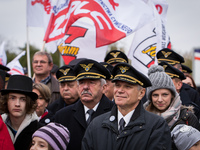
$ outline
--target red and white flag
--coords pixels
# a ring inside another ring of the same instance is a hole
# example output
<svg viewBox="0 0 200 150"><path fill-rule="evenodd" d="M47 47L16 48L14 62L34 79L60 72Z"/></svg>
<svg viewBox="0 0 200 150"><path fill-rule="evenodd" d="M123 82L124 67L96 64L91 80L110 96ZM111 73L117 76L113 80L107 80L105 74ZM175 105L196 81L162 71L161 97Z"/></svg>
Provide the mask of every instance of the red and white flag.
<svg viewBox="0 0 200 150"><path fill-rule="evenodd" d="M7 64L7 67L11 69L10 70L8 73L12 75L16 74L23 75L24 75L24 71L22 66L21 65L19 61L20 58L25 55L26 51L24 51L22 52L10 62Z"/></svg>
<svg viewBox="0 0 200 150"><path fill-rule="evenodd" d="M147 0L146 2L152 10L154 13L154 20L150 22L146 25L137 31L135 33L132 43L131 47L128 53L128 57L131 61L131 64L138 70L144 74L147 75L148 69L152 64L156 63L155 57L157 52L158 51L169 46L170 40L169 42L169 37L166 30L165 26L166 20L166 15L168 7L168 6L165 0Z"/></svg>
<svg viewBox="0 0 200 150"><path fill-rule="evenodd" d="M51 0L27 0L27 26L30 27L41 27L45 29L46 29L46 28L48 24L51 13L51 8L52 10L51 4Z"/></svg>
<svg viewBox="0 0 200 150"><path fill-rule="evenodd" d="M5 49L5 45L6 43L7 42L3 41L0 47L0 64L4 66L6 66L7 62L7 57Z"/></svg>
<svg viewBox="0 0 200 150"><path fill-rule="evenodd" d="M51 45L52 42L56 42L59 50L63 56L73 57L73 59L80 57L89 57L96 60L103 61L104 56L105 52L100 54L101 48L106 51L106 46L119 40L131 34L149 22L153 20L153 13L151 9L147 4L140 0L125 0L127 1L114 0L58 0L57 5L53 6L53 14L50 20L44 41L45 41ZM52 48L52 53L58 48L51 46L48 46Z"/></svg>

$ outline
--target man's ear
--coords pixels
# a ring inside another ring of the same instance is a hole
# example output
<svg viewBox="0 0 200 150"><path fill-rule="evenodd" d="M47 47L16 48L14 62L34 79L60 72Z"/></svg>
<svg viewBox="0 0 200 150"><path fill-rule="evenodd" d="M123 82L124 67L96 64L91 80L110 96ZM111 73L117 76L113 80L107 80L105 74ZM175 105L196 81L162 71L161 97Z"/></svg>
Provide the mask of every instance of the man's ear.
<svg viewBox="0 0 200 150"><path fill-rule="evenodd" d="M144 97L146 90L147 89L143 88L139 91L138 96L138 100L140 100Z"/></svg>
<svg viewBox="0 0 200 150"><path fill-rule="evenodd" d="M107 83L103 85L103 93L105 94L107 90Z"/></svg>
<svg viewBox="0 0 200 150"><path fill-rule="evenodd" d="M183 84L182 81L179 81L177 85L178 86L178 90L180 90Z"/></svg>

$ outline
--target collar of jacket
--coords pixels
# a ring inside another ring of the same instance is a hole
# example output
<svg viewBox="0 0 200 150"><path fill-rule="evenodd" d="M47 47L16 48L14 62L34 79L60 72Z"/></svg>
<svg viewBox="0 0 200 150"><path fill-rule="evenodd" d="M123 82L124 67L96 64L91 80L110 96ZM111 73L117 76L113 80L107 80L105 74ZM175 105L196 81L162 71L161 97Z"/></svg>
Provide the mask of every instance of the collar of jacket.
<svg viewBox="0 0 200 150"><path fill-rule="evenodd" d="M127 135L132 134L132 133L137 131L145 129L144 128L145 121L145 117L144 113L145 111L143 107L142 102L140 102L136 108L135 111L132 116L128 125L124 128L124 132L122 133L124 136ZM118 133L118 128L117 107L118 106L114 105L110 113L104 120L102 123L102 127L107 127L114 131L117 135ZM135 128L134 129L134 130L131 129Z"/></svg>

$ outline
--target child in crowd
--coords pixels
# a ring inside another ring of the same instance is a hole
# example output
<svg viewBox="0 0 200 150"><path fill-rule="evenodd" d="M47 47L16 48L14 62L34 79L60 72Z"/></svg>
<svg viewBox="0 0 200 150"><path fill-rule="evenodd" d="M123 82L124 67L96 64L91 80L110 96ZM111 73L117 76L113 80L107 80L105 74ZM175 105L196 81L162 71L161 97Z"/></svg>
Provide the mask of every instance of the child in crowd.
<svg viewBox="0 0 200 150"><path fill-rule="evenodd" d="M35 132L32 137L32 144L30 150L41 150L39 149L46 150L66 150L70 139L70 134L67 128L61 125L62 124L54 123L50 123L47 125L42 127Z"/></svg>
<svg viewBox="0 0 200 150"><path fill-rule="evenodd" d="M186 125L182 124L178 125L172 130L171 135L174 142L178 150L200 150L200 132L196 129L191 126Z"/></svg>

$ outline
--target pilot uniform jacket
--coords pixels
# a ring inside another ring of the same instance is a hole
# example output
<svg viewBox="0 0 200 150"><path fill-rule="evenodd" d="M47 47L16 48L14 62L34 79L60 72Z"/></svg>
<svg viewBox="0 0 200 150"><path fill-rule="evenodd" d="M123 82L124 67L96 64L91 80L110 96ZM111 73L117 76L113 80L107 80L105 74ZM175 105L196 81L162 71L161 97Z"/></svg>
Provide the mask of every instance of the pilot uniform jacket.
<svg viewBox="0 0 200 150"><path fill-rule="evenodd" d="M52 104L48 105L47 109L49 110L54 114L59 110L67 106L68 106L65 102L63 98L61 96L60 98L53 102ZM77 102L76 100L74 103Z"/></svg>
<svg viewBox="0 0 200 150"><path fill-rule="evenodd" d="M55 122L59 123L67 127L70 133L70 140L67 150L81 150L81 142L85 132L87 125L85 115L84 107L80 100L79 99L76 103L66 107L58 111L55 115ZM97 110L93 113L92 118L92 119L98 116L111 110L112 106L113 106L113 102L108 99L105 95L103 95L98 106Z"/></svg>
<svg viewBox="0 0 200 150"><path fill-rule="evenodd" d="M150 112L146 111L143 107L142 103L140 102L132 116L130 121L127 126L125 126L120 135L118 131L117 107L115 104L110 112L106 113L97 117L91 122L86 131L82 141L82 150L171 150L171 137L169 128L167 124L163 118Z"/></svg>

